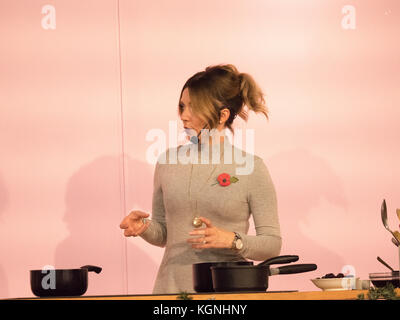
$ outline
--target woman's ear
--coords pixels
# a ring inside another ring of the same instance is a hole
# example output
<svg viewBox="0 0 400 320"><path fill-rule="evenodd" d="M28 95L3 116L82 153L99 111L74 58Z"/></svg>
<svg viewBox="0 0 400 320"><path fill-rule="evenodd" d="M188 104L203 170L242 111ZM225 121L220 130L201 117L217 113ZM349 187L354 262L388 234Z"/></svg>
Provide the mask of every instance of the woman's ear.
<svg viewBox="0 0 400 320"><path fill-rule="evenodd" d="M220 111L220 123L222 123L226 122L229 118L230 114L230 110L227 108L225 108Z"/></svg>

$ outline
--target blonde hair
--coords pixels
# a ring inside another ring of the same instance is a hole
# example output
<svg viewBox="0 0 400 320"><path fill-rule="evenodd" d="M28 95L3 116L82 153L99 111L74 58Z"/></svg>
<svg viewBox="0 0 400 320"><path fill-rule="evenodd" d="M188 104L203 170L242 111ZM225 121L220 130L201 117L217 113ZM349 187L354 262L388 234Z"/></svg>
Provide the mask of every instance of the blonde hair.
<svg viewBox="0 0 400 320"><path fill-rule="evenodd" d="M255 81L252 76L246 73L240 73L234 65L230 64L218 64L220 65L209 66L204 70L195 74L187 80L182 89L179 101L185 88L188 88L191 102L191 109L193 114L198 117L207 124L209 129L216 128L219 123L220 111L225 108L229 109L230 115L224 125L234 134L232 124L237 115L247 122L249 113L243 108L245 106L256 113L263 113L268 121L268 110L265 104L264 94ZM179 104L179 114L183 113L183 107Z"/></svg>

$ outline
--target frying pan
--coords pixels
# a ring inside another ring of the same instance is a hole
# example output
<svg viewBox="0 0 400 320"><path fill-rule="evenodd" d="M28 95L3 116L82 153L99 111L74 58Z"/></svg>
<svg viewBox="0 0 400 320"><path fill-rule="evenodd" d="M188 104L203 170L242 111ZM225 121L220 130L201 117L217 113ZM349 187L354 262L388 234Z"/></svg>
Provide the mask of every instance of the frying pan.
<svg viewBox="0 0 400 320"><path fill-rule="evenodd" d="M270 275L283 274L290 274L301 273L316 270L318 265L314 264L299 264L284 266L276 268L270 268L270 264L279 262L271 262L267 260L255 266L238 265L236 266L223 266L219 265L211 267L213 286L215 292L234 292L238 291L257 292L265 292L268 288L268 278Z"/></svg>
<svg viewBox="0 0 400 320"><path fill-rule="evenodd" d="M214 292L213 282L212 277L211 267L216 266L227 266L225 267L234 266L253 266L253 261L231 261L229 262L208 262L193 264L192 268L193 280L193 287L196 292ZM269 264L277 264L288 263L297 261L300 257L293 255L285 255L271 258L259 264L258 266Z"/></svg>
<svg viewBox="0 0 400 320"><path fill-rule="evenodd" d="M31 289L34 294L39 297L60 296L78 296L82 295L86 292L88 285L88 272L100 273L102 269L101 267L87 265L77 269L61 269L39 270L30 270L30 277Z"/></svg>

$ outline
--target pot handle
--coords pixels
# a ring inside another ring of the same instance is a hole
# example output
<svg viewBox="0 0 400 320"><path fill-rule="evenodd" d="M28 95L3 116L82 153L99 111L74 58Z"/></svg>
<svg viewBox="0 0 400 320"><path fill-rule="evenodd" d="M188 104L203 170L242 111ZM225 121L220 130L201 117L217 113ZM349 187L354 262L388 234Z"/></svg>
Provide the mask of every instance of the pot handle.
<svg viewBox="0 0 400 320"><path fill-rule="evenodd" d="M98 274L102 271L102 268L97 266L89 265L84 265L86 266L82 266L81 269L87 269L89 273L90 272L94 272Z"/></svg>
<svg viewBox="0 0 400 320"><path fill-rule="evenodd" d="M285 274L289 274L302 273L316 270L318 265L314 264L296 264L294 265L285 266L274 268L270 268L270 275Z"/></svg>
<svg viewBox="0 0 400 320"><path fill-rule="evenodd" d="M257 266L266 266L272 264L281 264L295 262L299 260L299 256L295 255L281 255L283 256L279 256L268 259L258 264Z"/></svg>

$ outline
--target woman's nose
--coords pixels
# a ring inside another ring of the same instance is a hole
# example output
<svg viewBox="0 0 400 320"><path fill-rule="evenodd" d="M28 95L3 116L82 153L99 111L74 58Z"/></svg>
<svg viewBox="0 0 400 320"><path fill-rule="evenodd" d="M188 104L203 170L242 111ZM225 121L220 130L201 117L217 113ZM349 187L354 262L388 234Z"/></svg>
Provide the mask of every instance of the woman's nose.
<svg viewBox="0 0 400 320"><path fill-rule="evenodd" d="M191 116L189 111L187 111L187 108L184 108L183 112L180 115L180 117L183 122L190 121Z"/></svg>

